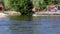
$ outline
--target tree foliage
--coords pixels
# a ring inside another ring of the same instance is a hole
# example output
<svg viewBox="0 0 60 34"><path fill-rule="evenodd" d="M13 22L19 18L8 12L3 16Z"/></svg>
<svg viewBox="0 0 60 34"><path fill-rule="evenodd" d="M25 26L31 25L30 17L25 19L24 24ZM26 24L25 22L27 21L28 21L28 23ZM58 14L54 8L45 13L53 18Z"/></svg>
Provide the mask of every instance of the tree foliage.
<svg viewBox="0 0 60 34"><path fill-rule="evenodd" d="M60 0L32 0L34 7L39 8L39 9L43 10L48 6L46 5L51 5L60 4Z"/></svg>
<svg viewBox="0 0 60 34"><path fill-rule="evenodd" d="M11 7L16 10L21 12L22 15L32 15L33 14L32 9L33 6L31 1L29 0L10 0Z"/></svg>

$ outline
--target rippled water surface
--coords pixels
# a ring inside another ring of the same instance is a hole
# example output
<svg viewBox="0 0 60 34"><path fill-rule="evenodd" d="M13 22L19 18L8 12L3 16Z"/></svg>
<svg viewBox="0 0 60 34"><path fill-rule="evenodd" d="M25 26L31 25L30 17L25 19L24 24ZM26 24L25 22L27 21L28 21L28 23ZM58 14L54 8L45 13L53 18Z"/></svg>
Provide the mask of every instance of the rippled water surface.
<svg viewBox="0 0 60 34"><path fill-rule="evenodd" d="M0 34L60 34L60 16L43 16L33 17L29 17L27 18L23 16L24 17L20 17L16 18L15 17L7 18L0 19ZM20 18L20 19L19 20L19 18Z"/></svg>

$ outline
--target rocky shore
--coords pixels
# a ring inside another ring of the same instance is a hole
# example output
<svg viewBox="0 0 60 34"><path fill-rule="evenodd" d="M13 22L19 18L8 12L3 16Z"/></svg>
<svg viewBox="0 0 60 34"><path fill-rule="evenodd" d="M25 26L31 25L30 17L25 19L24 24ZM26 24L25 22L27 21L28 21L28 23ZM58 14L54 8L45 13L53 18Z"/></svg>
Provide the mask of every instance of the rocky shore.
<svg viewBox="0 0 60 34"><path fill-rule="evenodd" d="M32 15L35 16L43 16L41 15L46 16L51 16L55 15L56 16L60 16L60 12L34 12L36 13Z"/></svg>
<svg viewBox="0 0 60 34"><path fill-rule="evenodd" d="M20 16L22 14L20 12L12 11L5 11L2 13L8 14L10 16Z"/></svg>

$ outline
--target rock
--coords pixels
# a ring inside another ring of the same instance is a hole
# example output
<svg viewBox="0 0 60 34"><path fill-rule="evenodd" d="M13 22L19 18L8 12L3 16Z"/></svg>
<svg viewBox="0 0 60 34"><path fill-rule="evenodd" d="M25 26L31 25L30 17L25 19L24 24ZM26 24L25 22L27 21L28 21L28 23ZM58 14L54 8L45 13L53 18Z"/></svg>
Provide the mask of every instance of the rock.
<svg viewBox="0 0 60 34"><path fill-rule="evenodd" d="M22 14L20 12L12 11L6 11L4 12L11 16L20 16Z"/></svg>

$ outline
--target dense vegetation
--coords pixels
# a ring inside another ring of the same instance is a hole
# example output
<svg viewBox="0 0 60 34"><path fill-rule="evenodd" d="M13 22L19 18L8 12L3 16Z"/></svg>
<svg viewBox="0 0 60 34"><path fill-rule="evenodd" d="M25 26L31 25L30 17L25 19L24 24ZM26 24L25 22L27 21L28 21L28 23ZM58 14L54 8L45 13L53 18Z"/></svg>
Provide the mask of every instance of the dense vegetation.
<svg viewBox="0 0 60 34"><path fill-rule="evenodd" d="M31 1L29 0L11 0L10 3L12 8L16 10L21 12L22 15L32 15L33 14L32 7L33 9L33 5Z"/></svg>
<svg viewBox="0 0 60 34"><path fill-rule="evenodd" d="M48 5L60 4L60 0L9 0L9 2L11 3L6 2L6 0L5 1L5 5L8 5L8 7L10 3L10 7L10 8L21 12L22 15L32 15L33 14L32 9L34 7L35 7L41 10L44 10L47 6Z"/></svg>
<svg viewBox="0 0 60 34"><path fill-rule="evenodd" d="M48 6L46 5L51 5L60 4L60 0L32 0L34 7L39 8L39 9L43 10Z"/></svg>

